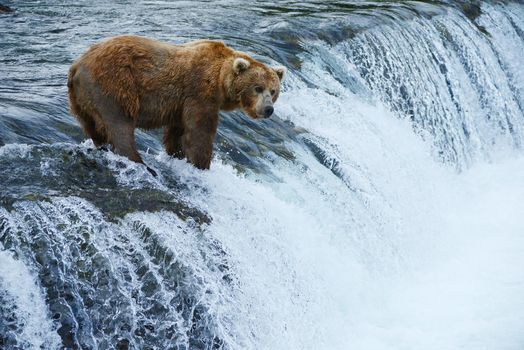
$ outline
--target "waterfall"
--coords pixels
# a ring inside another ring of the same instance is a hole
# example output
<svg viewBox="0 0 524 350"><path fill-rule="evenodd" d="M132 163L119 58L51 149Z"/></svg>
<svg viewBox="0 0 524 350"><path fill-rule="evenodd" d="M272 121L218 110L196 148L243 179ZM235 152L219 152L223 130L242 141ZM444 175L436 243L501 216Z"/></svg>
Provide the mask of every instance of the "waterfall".
<svg viewBox="0 0 524 350"><path fill-rule="evenodd" d="M306 28L291 55L287 45L264 48L291 66L272 120L256 123L237 113L223 114L210 171L200 171L183 161L165 155L155 133L137 133L145 162L160 173L153 178L143 166L95 148L91 141L71 142L78 130L69 124L56 124L51 135L68 135L48 142L22 142L13 135L26 135L26 125L39 125L34 116L47 111L26 103L21 107L0 90L0 154L0 348L164 349L521 349L524 344L523 202L524 198L524 5L517 3L484 2L475 16L452 4L424 4L388 9L359 7L348 15L342 1L336 6L337 27L353 16L378 12L380 20L335 34L329 27ZM257 35L274 35L275 41L288 39L279 32L294 24L293 12L285 8L279 26L259 25ZM257 11L253 24L272 22ZM48 99L43 105L64 104L66 98ZM164 2L153 1L148 4L166 12ZM31 118L22 119L23 111L32 107ZM124 16L117 24L124 27L128 19ZM253 37L253 47L265 44ZM309 2L312 9L325 5Z"/></svg>

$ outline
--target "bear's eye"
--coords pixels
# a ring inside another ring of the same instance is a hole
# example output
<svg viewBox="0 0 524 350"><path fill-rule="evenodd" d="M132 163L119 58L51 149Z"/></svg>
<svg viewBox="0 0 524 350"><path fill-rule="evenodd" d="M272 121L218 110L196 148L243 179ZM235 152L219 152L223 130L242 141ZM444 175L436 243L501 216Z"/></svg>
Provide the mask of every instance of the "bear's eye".
<svg viewBox="0 0 524 350"><path fill-rule="evenodd" d="M256 86L255 89L256 92L258 93L262 93L264 89L260 86Z"/></svg>
<svg viewBox="0 0 524 350"><path fill-rule="evenodd" d="M273 88L270 92L272 96L275 95L276 92Z"/></svg>

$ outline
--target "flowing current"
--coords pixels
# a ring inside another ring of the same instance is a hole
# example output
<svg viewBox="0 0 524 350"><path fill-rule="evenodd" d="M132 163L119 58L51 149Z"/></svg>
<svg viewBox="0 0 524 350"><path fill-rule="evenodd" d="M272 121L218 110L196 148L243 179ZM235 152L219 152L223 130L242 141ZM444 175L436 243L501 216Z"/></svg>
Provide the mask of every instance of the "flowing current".
<svg viewBox="0 0 524 350"><path fill-rule="evenodd" d="M524 10L522 2L398 1L171 2L167 1L73 2L69 1L7 1L16 12L0 14L0 349L414 349L480 349L519 350L524 348ZM218 39L267 63L289 67L274 118L256 122L238 112L222 114L210 171L201 171L164 153L159 132L137 131L138 146L146 162L160 174L155 179L140 165L94 147L68 112L66 82L68 67L90 44L116 34L137 34L177 43L200 38Z"/></svg>

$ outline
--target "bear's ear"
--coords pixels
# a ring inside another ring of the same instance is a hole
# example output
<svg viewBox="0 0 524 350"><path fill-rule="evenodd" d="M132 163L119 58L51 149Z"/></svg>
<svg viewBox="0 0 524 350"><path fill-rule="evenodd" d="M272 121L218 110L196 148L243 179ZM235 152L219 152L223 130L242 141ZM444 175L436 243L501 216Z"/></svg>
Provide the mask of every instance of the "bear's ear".
<svg viewBox="0 0 524 350"><path fill-rule="evenodd" d="M233 63L233 67L234 71L238 74L248 69L250 65L250 62L243 58L239 57L235 59Z"/></svg>
<svg viewBox="0 0 524 350"><path fill-rule="evenodd" d="M285 67L281 66L272 68L276 73L278 76L281 82L284 76L287 71L287 69Z"/></svg>

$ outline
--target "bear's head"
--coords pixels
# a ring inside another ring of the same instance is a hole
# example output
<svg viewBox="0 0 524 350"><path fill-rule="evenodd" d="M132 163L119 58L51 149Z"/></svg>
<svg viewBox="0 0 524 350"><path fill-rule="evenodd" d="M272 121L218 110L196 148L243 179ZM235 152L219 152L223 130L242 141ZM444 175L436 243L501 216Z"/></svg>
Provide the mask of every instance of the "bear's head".
<svg viewBox="0 0 524 350"><path fill-rule="evenodd" d="M286 71L286 67L276 67L272 68L247 56L243 57L236 57L232 63L233 76L230 82L230 90L234 95L239 107L248 115L254 119L267 118L272 115L274 110L273 105L278 98L280 91L280 84Z"/></svg>

